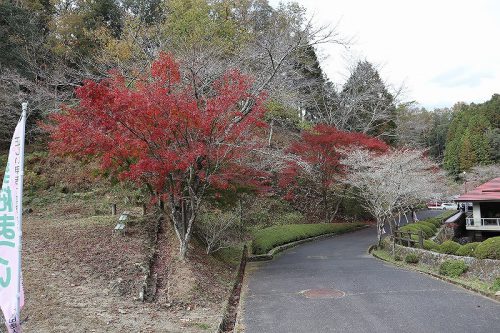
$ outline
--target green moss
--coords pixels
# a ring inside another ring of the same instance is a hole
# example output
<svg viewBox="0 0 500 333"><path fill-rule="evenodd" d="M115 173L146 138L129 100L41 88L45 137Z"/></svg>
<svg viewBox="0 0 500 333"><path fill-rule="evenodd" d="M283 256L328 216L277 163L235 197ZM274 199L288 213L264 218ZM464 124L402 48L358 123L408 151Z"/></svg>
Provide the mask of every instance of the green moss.
<svg viewBox="0 0 500 333"><path fill-rule="evenodd" d="M475 253L475 257L479 258L480 259L495 259L500 260L500 236L496 236L498 237L493 237L486 240L480 243L477 247Z"/></svg>
<svg viewBox="0 0 500 333"><path fill-rule="evenodd" d="M446 241L439 246L438 252L448 254L456 254L456 253L460 247L460 244L450 240Z"/></svg>
<svg viewBox="0 0 500 333"><path fill-rule="evenodd" d="M439 274L451 277L456 278L460 276L467 271L468 267L463 261L459 260L445 260L440 266L439 270Z"/></svg>
<svg viewBox="0 0 500 333"><path fill-rule="evenodd" d="M477 247L480 243L478 242L471 242L473 243L468 243L464 245L460 246L460 248L456 251L456 255L461 256L475 256L475 251Z"/></svg>
<svg viewBox="0 0 500 333"><path fill-rule="evenodd" d="M351 231L363 225L359 223L350 224L346 223L340 224L299 224L275 226L259 230L254 233L254 238L252 244L252 250L254 254L264 254L266 253L275 247L295 241L320 235L334 233L339 234Z"/></svg>

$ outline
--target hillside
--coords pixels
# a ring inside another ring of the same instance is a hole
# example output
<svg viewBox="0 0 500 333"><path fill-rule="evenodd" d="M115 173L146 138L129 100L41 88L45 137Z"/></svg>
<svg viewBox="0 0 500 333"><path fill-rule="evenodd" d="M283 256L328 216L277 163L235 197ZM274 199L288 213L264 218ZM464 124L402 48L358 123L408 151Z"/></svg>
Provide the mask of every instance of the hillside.
<svg viewBox="0 0 500 333"><path fill-rule="evenodd" d="M128 192L117 185L112 185L92 176L92 165L85 166L71 160L50 157L43 153L30 153L26 159L25 210L23 228L23 272L26 304L21 317L26 318L25 327L27 332L117 332L123 330L137 332L190 332L213 331L217 326L232 283L234 267L213 256L207 256L199 242L193 242L187 261L183 263L177 262L178 245L172 230L168 224L163 223L159 234L158 265L159 288L152 302L141 302L139 298L154 241L157 215L153 212L141 217L141 207L134 206L127 197ZM118 212L130 211L132 216L123 236L113 231L119 216L110 216L109 202L117 202Z"/></svg>

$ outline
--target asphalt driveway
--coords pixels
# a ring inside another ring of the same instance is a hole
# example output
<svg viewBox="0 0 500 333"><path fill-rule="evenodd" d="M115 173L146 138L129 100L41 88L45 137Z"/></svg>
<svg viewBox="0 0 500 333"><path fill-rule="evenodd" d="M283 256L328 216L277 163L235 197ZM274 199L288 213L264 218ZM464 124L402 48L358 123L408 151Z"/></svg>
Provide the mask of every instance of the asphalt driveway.
<svg viewBox="0 0 500 333"><path fill-rule="evenodd" d="M475 332L500 332L500 304L452 285L419 273L398 268L375 259L366 253L367 247L375 242L375 228L370 228L361 231L311 243L307 243L286 251L270 262L249 263L247 271L247 285L242 301L242 323L246 333L341 332Z"/></svg>

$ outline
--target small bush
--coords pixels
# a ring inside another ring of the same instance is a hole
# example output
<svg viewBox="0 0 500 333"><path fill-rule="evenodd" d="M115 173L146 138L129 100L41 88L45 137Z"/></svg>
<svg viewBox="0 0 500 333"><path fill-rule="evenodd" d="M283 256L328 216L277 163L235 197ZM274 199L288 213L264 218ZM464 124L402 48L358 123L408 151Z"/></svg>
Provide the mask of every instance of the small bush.
<svg viewBox="0 0 500 333"><path fill-rule="evenodd" d="M460 247L456 252L455 254L459 256L475 256L475 251L477 247L480 243L478 242L471 242L473 243L468 243L464 245L460 246Z"/></svg>
<svg viewBox="0 0 500 333"><path fill-rule="evenodd" d="M411 264L415 264L419 262L419 258L418 255L414 254L415 253L410 253L405 256L405 262Z"/></svg>
<svg viewBox="0 0 500 333"><path fill-rule="evenodd" d="M397 261L402 261L402 257L399 255L395 255L394 260Z"/></svg>
<svg viewBox="0 0 500 333"><path fill-rule="evenodd" d="M399 229L402 231L407 231L416 232L423 231L423 234L424 238L428 238L433 236L435 234L434 233L431 228L423 224L419 223L412 223L414 224L409 224L404 226Z"/></svg>
<svg viewBox="0 0 500 333"><path fill-rule="evenodd" d="M430 218L423 221L433 224L437 228L439 228L441 225L441 221L443 221L439 218Z"/></svg>
<svg viewBox="0 0 500 333"><path fill-rule="evenodd" d="M421 221L416 223L419 224L424 225L430 228L433 232L434 235L437 231L437 227L432 223L427 221Z"/></svg>
<svg viewBox="0 0 500 333"><path fill-rule="evenodd" d="M440 247L440 245L435 242L431 240L426 240L428 239L424 240L424 248L425 250L434 251L438 251L438 250Z"/></svg>
<svg viewBox="0 0 500 333"><path fill-rule="evenodd" d="M480 259L495 259L500 260L500 236L496 236L498 237L493 237L486 240L480 243L477 247L475 253L475 257L479 258Z"/></svg>
<svg viewBox="0 0 500 333"><path fill-rule="evenodd" d="M494 282L492 286L492 290L495 292L500 291L500 277L497 277Z"/></svg>
<svg viewBox="0 0 500 333"><path fill-rule="evenodd" d="M443 242L439 247L438 252L446 254L456 254L457 250L460 248L460 244L450 240Z"/></svg>
<svg viewBox="0 0 500 333"><path fill-rule="evenodd" d="M468 267L463 261L459 260L445 260L441 265L439 269L439 274L446 276L455 278L458 277L467 271Z"/></svg>

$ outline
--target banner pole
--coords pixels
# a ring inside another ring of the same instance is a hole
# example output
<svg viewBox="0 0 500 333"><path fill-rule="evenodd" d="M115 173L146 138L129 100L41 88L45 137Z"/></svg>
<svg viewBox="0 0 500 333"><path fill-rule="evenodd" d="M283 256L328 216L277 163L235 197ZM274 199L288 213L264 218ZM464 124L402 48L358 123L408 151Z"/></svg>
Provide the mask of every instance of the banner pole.
<svg viewBox="0 0 500 333"><path fill-rule="evenodd" d="M17 319L19 323L19 327L21 324L20 309L21 287L22 280L21 275L21 267L22 259L21 261L22 247L22 219L23 211L22 207L23 191L24 167L24 157L25 135L25 130L26 116L28 104L26 101L22 105L22 112L21 121L23 125L21 131L20 164L20 172L19 177L20 191L18 207L19 207L19 231L18 242L19 246L18 265L18 278L17 285L16 312Z"/></svg>

